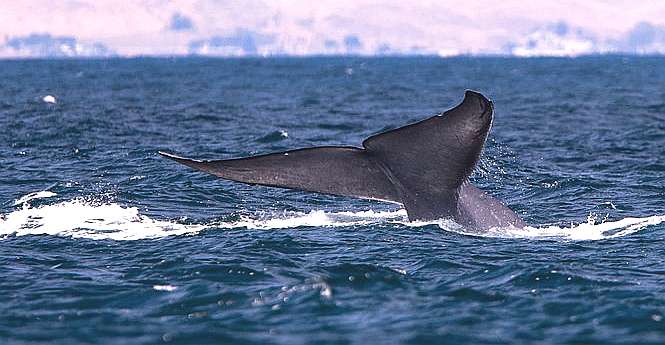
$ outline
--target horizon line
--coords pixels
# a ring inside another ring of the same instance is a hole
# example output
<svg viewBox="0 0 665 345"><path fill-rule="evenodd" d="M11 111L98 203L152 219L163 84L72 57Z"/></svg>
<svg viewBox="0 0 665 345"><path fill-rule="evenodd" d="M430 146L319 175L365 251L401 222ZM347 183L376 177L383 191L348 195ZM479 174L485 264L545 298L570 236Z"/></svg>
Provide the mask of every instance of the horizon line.
<svg viewBox="0 0 665 345"><path fill-rule="evenodd" d="M467 58L501 58L534 59L550 58L559 59L570 59L592 57L665 57L665 53L658 52L644 53L614 52L593 52L591 53L565 55L523 55L492 53L472 53L447 55L431 54L304 54L278 54L260 55L256 54L240 55L216 55L194 54L148 54L126 55L110 55L106 56L102 55L92 56L0 56L0 61L45 60L91 60L114 59L120 60L141 59L175 59L180 58L191 59L226 59L230 60L253 59L282 59L286 58L293 59L324 58L363 58L370 59L393 58L431 58L444 59Z"/></svg>

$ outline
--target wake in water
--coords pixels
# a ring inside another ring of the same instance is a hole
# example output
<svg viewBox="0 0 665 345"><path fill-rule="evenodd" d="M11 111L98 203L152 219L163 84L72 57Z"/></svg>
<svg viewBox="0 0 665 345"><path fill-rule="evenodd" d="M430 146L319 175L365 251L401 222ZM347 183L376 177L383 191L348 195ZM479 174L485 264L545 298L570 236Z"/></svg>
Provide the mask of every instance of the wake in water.
<svg viewBox="0 0 665 345"><path fill-rule="evenodd" d="M0 236L53 235L77 238L125 240L153 239L181 235L192 235L207 229L221 229L241 228L265 230L306 227L341 227L392 224L414 227L435 225L446 231L474 236L508 238L559 239L570 240L597 240L621 237L635 233L647 227L665 222L665 216L658 215L640 218L625 218L621 220L597 223L592 216L584 223L567 227L556 226L516 228L497 228L481 233L471 233L451 220L441 220L429 222L409 222L407 215L405 210L379 212L371 211L349 212L328 212L320 210L314 210L308 213L296 212L285 212L277 214L267 214L251 217L244 216L236 221L189 224L165 220L156 220L141 214L137 207L125 207L112 203L98 203L79 199L34 207L29 204L32 200L56 196L54 192L44 191L29 194L18 199L14 204L20 208L12 212L0 216Z"/></svg>
<svg viewBox="0 0 665 345"><path fill-rule="evenodd" d="M207 227L203 225L188 225L175 222L154 220L146 216L140 214L136 207L123 207L113 203L96 205L91 202L78 199L74 200L36 207L32 207L25 202L20 209L5 215L0 216L0 236L49 235L67 236L77 238L124 240L135 240L197 233Z"/></svg>

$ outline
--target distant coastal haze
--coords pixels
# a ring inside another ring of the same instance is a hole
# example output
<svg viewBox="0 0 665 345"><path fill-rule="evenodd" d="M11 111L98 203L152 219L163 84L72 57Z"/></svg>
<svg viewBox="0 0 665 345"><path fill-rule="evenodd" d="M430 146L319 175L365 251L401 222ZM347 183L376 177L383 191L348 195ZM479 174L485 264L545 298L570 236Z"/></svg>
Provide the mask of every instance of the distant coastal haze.
<svg viewBox="0 0 665 345"><path fill-rule="evenodd" d="M446 56L469 55L544 56L572 56L602 54L665 54L665 4L661 1L642 1L635 5L617 1L591 1L581 4L571 1L559 1L553 4L525 4L511 0L498 5L488 1L475 1L460 7L451 2L420 2L414 4L391 1L379 3L367 1L322 1L315 4L306 2L294 6L292 2L230 1L145 2L117 3L109 1L61 1L54 5L38 1L24 1L7 5L0 14L0 58L143 56L290 56L335 55L385 56L398 55L431 55Z"/></svg>

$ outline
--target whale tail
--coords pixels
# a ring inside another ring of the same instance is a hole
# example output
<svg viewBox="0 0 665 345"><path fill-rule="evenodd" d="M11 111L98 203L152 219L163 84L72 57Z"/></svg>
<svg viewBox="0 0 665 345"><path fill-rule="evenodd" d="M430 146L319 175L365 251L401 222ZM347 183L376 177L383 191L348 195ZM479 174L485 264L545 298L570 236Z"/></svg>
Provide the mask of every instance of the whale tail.
<svg viewBox="0 0 665 345"><path fill-rule="evenodd" d="M180 157L166 152L159 152L162 156L198 170L206 172L221 178L244 183L286 188L337 195L396 202L401 202L390 182L376 164L369 159L365 150L352 147L330 147L309 148L256 156L245 158L222 160L198 160Z"/></svg>
<svg viewBox="0 0 665 345"><path fill-rule="evenodd" d="M493 103L478 92L466 91L464 100L457 106L441 114L416 123L372 136L365 140L362 148L338 146L316 147L235 159L219 160L198 160L180 157L166 152L158 153L177 162L222 178L245 183L295 189L337 195L389 201L403 204L411 220L428 220L446 217L458 218L460 193L479 158L492 122L493 114Z"/></svg>

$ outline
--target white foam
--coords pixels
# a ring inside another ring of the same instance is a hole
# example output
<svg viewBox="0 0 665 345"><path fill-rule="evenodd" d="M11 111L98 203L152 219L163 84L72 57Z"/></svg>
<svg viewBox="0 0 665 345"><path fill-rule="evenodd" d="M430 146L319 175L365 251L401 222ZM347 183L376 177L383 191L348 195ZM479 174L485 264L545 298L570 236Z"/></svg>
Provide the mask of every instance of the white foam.
<svg viewBox="0 0 665 345"><path fill-rule="evenodd" d="M153 289L157 291L162 291L171 292L176 290L177 288L176 286L170 285L155 285L154 284Z"/></svg>
<svg viewBox="0 0 665 345"><path fill-rule="evenodd" d="M326 212L322 210L313 210L308 213L294 212L285 212L278 214L269 214L255 218L245 217L241 217L240 221L216 224L215 227L226 228L237 228L260 229L266 230L271 229L279 229L301 227L343 227L365 225L381 223L386 223L390 221L407 221L407 216L406 211L402 210L392 211L377 211L341 212Z"/></svg>
<svg viewBox="0 0 665 345"><path fill-rule="evenodd" d="M38 192L30 193L21 197L14 202L14 205L21 205L35 199L46 198L52 197L57 195L56 193L49 191L40 191Z"/></svg>
<svg viewBox="0 0 665 345"><path fill-rule="evenodd" d="M50 95L47 95L42 98L43 102L53 104L57 103L56 98L54 96Z"/></svg>
<svg viewBox="0 0 665 345"><path fill-rule="evenodd" d="M596 224L595 218L590 217L587 222L568 227L552 226L518 228L498 228L480 233L470 232L451 220L441 220L430 222L409 222L405 210L387 211L331 212L316 210L307 213L297 212L266 213L259 215L241 217L239 221L225 222L212 222L204 224L188 224L172 220L156 220L141 214L137 207L126 207L113 203L101 203L82 199L78 199L34 207L28 202L37 198L53 197L55 193L44 191L26 195L15 202L20 208L0 216L0 237L34 235L51 235L78 238L124 240L152 239L178 235L192 235L206 229L215 228L231 229L235 228L258 229L262 230L307 227L348 227L353 226L398 224L403 226L418 227L435 225L446 231L474 236L510 238L552 239L575 240L596 240L621 237L635 233L647 227L665 222L665 216L658 215L640 218L626 218L616 221L607 221Z"/></svg>
<svg viewBox="0 0 665 345"><path fill-rule="evenodd" d="M362 211L358 212L327 212L316 210L308 213L292 212L283 212L276 215L266 214L255 218L243 217L238 221L228 222L213 222L206 224L186 224L175 221L157 220L141 214L137 207L126 207L113 203L98 203L82 199L78 199L35 207L31 206L27 201L40 197L51 197L46 193L32 193L17 200L16 205L22 205L21 208L4 215L0 215L0 236L53 235L77 238L125 240L133 240L157 238L178 235L192 235L209 228L217 228L278 229L304 227L340 227L384 223L390 220L399 220L406 221L406 212L402 210L391 212Z"/></svg>
<svg viewBox="0 0 665 345"><path fill-rule="evenodd" d="M481 233L469 233L462 231L461 233L477 236L488 237L511 238L548 239L558 239L578 241L601 240L621 237L633 234L649 226L656 225L665 222L665 216L659 215L654 216L638 218L629 217L615 221L606 221L596 224L595 219L591 218L585 223L576 224L572 224L568 227L562 227L553 225L540 227L510 228L497 228Z"/></svg>
<svg viewBox="0 0 665 345"><path fill-rule="evenodd" d="M78 238L125 240L134 240L196 233L206 228L206 225L197 225L181 224L176 222L155 220L140 214L136 207L123 207L114 203L96 204L82 200L74 200L36 207L24 203L22 208L5 215L0 216L0 236L13 235L17 236L32 235L54 235Z"/></svg>

